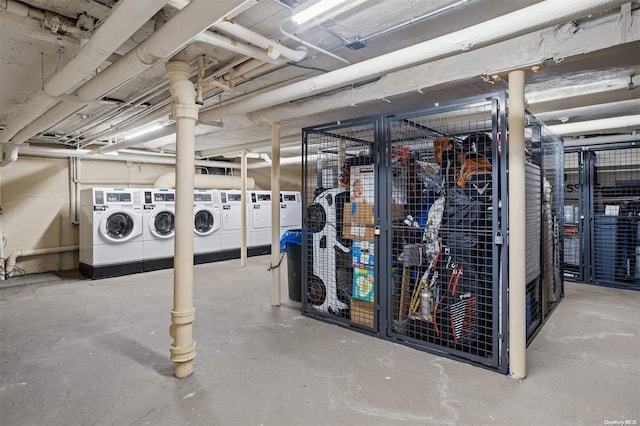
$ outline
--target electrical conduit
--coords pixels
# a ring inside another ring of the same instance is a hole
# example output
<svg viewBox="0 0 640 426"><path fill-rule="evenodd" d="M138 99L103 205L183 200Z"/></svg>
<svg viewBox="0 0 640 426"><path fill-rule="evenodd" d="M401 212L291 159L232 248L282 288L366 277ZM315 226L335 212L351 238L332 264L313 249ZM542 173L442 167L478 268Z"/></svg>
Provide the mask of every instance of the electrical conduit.
<svg viewBox="0 0 640 426"><path fill-rule="evenodd" d="M196 93L193 83L189 79L191 72L191 66L180 55L179 60L172 60L166 64L166 70L170 85L171 96L174 103L173 112L177 124L176 181L174 270L174 304L171 313L172 323L170 329L170 334L174 341L170 348L170 356L174 364L174 375L178 378L184 378L193 374L193 360L196 354L195 349L196 345L193 339L193 324L195 312L193 305L193 220L194 168L195 124L198 117L198 108L195 103Z"/></svg>

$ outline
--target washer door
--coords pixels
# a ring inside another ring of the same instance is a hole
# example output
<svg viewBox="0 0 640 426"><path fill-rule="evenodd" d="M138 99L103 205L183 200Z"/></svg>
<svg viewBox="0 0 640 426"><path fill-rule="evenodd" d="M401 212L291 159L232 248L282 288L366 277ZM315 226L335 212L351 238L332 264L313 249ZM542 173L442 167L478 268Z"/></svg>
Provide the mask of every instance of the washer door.
<svg viewBox="0 0 640 426"><path fill-rule="evenodd" d="M155 212L150 216L148 225L151 233L154 237L161 239L166 239L174 237L175 231L175 215L173 210L169 209L163 209Z"/></svg>
<svg viewBox="0 0 640 426"><path fill-rule="evenodd" d="M213 209L207 208L196 208L194 215L194 233L197 235L204 236L209 235L220 228L219 212Z"/></svg>
<svg viewBox="0 0 640 426"><path fill-rule="evenodd" d="M123 243L141 234L140 218L139 215L131 211L123 210L117 210L115 211L108 211L102 219L100 225L100 232L102 237L109 242L116 243Z"/></svg>

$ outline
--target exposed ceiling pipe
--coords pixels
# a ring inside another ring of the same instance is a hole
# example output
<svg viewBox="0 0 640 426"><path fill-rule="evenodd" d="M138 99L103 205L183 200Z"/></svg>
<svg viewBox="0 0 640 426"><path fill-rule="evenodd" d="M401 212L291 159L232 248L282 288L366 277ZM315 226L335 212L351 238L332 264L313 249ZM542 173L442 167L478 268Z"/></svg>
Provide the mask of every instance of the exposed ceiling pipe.
<svg viewBox="0 0 640 426"><path fill-rule="evenodd" d="M302 156L296 156L294 157L286 157L280 159L280 166L291 165L302 164L303 158ZM258 162L252 163L247 166L248 169L255 169L271 167L271 162ZM314 161L319 157L316 155L306 155L306 161L310 161L312 162Z"/></svg>
<svg viewBox="0 0 640 426"><path fill-rule="evenodd" d="M452 33L324 74L281 88L266 92L245 100L201 112L200 116L203 121L213 121L236 114L243 114L326 91L405 67L466 51L497 42L512 37L564 22L625 3L625 0L546 0L536 4Z"/></svg>
<svg viewBox="0 0 640 426"><path fill-rule="evenodd" d="M564 146L567 147L586 146L593 145L601 145L614 143L635 142L640 142L640 134L637 134L627 134L604 136L590 137L582 138L564 139Z"/></svg>
<svg viewBox="0 0 640 426"><path fill-rule="evenodd" d="M92 160L130 162L148 164L156 164L175 165L175 156L169 156L165 157L130 154L122 154L114 155L106 154L87 156L90 150L78 150L51 148L34 147L23 145L19 145L19 154L23 155L50 158L66 158L81 157L85 160ZM217 168L240 169L240 165L232 162L201 160L196 160L196 166Z"/></svg>
<svg viewBox="0 0 640 426"><path fill-rule="evenodd" d="M284 24L290 20L290 18L283 21L280 27L280 32L284 34L285 36L305 45L306 46L311 48L328 56L332 57L350 65L349 61L339 56L317 46L303 40L291 33L287 32L284 28Z"/></svg>
<svg viewBox="0 0 640 426"><path fill-rule="evenodd" d="M192 0L189 4L161 27L144 42L117 61L86 83L75 92L78 98L84 101L93 101L102 97L150 67L161 59L169 57L180 50L196 36L209 27L215 22L233 11L237 7L242 7L243 0L216 0L216 7L211 7L211 3L207 0ZM67 102L61 102L25 128L18 132L13 139L14 143L21 143L56 124L79 110L84 105Z"/></svg>
<svg viewBox="0 0 640 426"><path fill-rule="evenodd" d="M82 48L79 53L46 83L43 90L34 93L29 99L9 121L6 128L0 135L0 143L5 143L11 140L14 144L23 142L13 137L22 129L58 102L55 98L72 89L107 59L118 48L157 12L164 6L167 0L124 0L117 4L108 18L98 29L91 38Z"/></svg>
<svg viewBox="0 0 640 426"><path fill-rule="evenodd" d="M17 160L19 150L17 145L10 144L6 144L3 148L2 153L2 157L0 163L0 168L8 165Z"/></svg>
<svg viewBox="0 0 640 426"><path fill-rule="evenodd" d="M220 31L238 38L266 50L271 58L276 59L282 56L290 60L297 62L305 58L307 51L303 46L295 50L287 47L277 42L252 31L233 22L228 20L222 20L214 24L213 27Z"/></svg>
<svg viewBox="0 0 640 426"><path fill-rule="evenodd" d="M616 117L594 120L563 124L548 126L549 131L561 136L578 135L584 135L596 133L600 133L607 130L616 130L620 129L629 130L636 128L640 128L640 115L628 115L626 116Z"/></svg>
<svg viewBox="0 0 640 426"><path fill-rule="evenodd" d="M268 54L266 50L240 42L210 31L206 31L194 37L193 42L199 42L218 47L262 61L274 64L281 64L285 62L282 58L274 58Z"/></svg>
<svg viewBox="0 0 640 426"><path fill-rule="evenodd" d="M628 111L640 111L640 99L632 99L630 100L612 102L601 104L597 104L560 110L537 113L534 114L537 119L543 122L551 120L559 120L563 123L571 121L575 118L583 118L596 116L617 115L621 115Z"/></svg>

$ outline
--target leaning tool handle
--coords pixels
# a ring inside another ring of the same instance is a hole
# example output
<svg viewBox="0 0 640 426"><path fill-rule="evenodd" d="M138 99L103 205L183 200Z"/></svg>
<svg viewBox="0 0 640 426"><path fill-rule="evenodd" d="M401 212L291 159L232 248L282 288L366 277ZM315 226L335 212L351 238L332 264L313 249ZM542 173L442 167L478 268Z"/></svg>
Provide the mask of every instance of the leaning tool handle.
<svg viewBox="0 0 640 426"><path fill-rule="evenodd" d="M451 263L452 271L448 283L447 293L446 291L438 300L434 305L433 311L434 325L434 329L437 337L440 337L440 334L436 319L436 317L439 306L447 295L448 292L451 297L454 297L456 292L458 283L462 274L463 269L462 264L455 263Z"/></svg>

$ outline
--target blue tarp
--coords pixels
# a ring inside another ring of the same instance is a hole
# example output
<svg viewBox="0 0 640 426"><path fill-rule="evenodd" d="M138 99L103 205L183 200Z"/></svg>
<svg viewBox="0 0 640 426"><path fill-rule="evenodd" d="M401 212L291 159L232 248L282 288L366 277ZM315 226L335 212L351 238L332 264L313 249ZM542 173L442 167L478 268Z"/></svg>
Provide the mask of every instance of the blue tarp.
<svg viewBox="0 0 640 426"><path fill-rule="evenodd" d="M288 230L281 235L280 244L280 252L288 252L288 245L294 245L301 246L302 242L302 230Z"/></svg>

